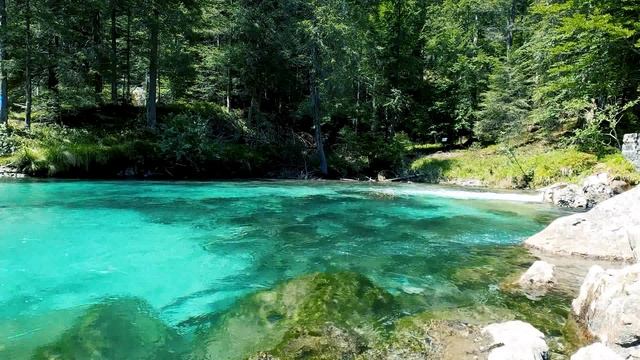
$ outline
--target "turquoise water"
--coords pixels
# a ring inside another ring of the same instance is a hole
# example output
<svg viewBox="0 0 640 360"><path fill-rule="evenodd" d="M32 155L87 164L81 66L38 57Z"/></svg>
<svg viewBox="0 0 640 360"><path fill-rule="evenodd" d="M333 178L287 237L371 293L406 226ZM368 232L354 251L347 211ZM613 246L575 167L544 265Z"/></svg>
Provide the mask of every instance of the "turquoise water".
<svg viewBox="0 0 640 360"><path fill-rule="evenodd" d="M421 185L379 186L364 184L281 182L221 182L209 183L25 181L0 183L0 358L23 358L36 347L56 339L88 306L110 298L133 297L144 299L167 325L187 334L203 317L225 310L241 297L303 274L319 271L351 270L365 275L394 294L407 293L425 299L415 301L415 306L424 308L454 306L459 302L473 301L478 292L468 293L452 279L454 269L473 261L479 252L485 254L520 242L543 227L560 214L544 205L471 198L482 197Z"/></svg>

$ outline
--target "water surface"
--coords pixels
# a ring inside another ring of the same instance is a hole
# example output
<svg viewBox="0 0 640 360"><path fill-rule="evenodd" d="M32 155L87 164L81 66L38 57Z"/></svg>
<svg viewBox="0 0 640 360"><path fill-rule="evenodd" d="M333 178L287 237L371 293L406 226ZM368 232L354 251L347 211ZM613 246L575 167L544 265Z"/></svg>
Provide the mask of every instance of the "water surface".
<svg viewBox="0 0 640 360"><path fill-rule="evenodd" d="M544 205L524 202L491 200L491 196L454 192L441 188L418 185L381 186L324 182L205 182L201 183L42 181L0 182L0 358L24 358L36 347L54 340L90 305L112 298L133 297L143 299L159 314L160 320L187 335L200 319L225 310L241 297L300 275L312 272L349 270L362 273L394 294L409 294L415 297L411 311L451 307L477 301L493 289L466 287L457 270L493 253L499 258L501 251L540 230L561 213ZM506 199L519 200L517 196L508 195Z"/></svg>

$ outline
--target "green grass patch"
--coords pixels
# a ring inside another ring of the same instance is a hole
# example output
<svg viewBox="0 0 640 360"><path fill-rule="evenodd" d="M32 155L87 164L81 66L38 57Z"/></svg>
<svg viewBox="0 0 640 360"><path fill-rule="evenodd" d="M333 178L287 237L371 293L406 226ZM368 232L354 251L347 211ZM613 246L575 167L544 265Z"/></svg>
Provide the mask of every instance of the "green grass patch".
<svg viewBox="0 0 640 360"><path fill-rule="evenodd" d="M473 149L422 157L414 161L411 166L412 170L422 175L426 180L431 182L476 179L482 181L486 186L502 188L512 188L521 187L522 179L526 176L530 177L527 181L528 186L534 188L543 187L558 182L578 182L585 177L600 172L607 172L615 178L624 180L632 184L640 183L640 175L629 162L624 159L620 153L609 154L600 158L595 155L581 152L573 148L551 149L538 145L518 148L509 152L498 146L493 146L481 149Z"/></svg>

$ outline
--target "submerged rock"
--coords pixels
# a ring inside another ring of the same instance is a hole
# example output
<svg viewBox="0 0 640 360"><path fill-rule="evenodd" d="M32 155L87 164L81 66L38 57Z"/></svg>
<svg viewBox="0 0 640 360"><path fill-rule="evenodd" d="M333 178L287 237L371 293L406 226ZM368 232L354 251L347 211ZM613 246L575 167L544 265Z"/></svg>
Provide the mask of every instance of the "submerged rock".
<svg viewBox="0 0 640 360"><path fill-rule="evenodd" d="M473 359L487 359L487 349L490 341L489 337L483 334L480 327L460 321L446 320L432 320L427 312L413 316L404 318L399 320L394 331L388 340L371 348L355 359L362 360L429 360L433 359L446 360Z"/></svg>
<svg viewBox="0 0 640 360"><path fill-rule="evenodd" d="M491 339L489 360L545 360L549 359L549 348L545 341L545 335L530 324L520 321L510 321L503 323L490 325L484 328L483 332L489 335Z"/></svg>
<svg viewBox="0 0 640 360"><path fill-rule="evenodd" d="M554 275L555 266L544 261L537 261L518 279L518 285L529 298L538 298L545 295L555 284L555 273Z"/></svg>
<svg viewBox="0 0 640 360"><path fill-rule="evenodd" d="M224 315L208 330L201 334L193 359L242 359L260 352L278 359L296 359L303 354L309 358L329 359L336 358L351 358L364 349L363 344L372 343L379 335L379 329L385 326L388 317L396 311L396 305L392 296L363 276L355 273L343 272L339 273L320 273L304 276L285 283L272 290L256 293L241 301Z"/></svg>
<svg viewBox="0 0 640 360"><path fill-rule="evenodd" d="M601 343L596 343L580 349L572 356L571 355L571 360L625 360L617 354L611 349L605 345Z"/></svg>
<svg viewBox="0 0 640 360"><path fill-rule="evenodd" d="M119 299L92 306L78 319L73 327L67 331L55 342L38 349L32 359L96 360L147 359L180 359L182 355L183 345L181 338L174 330L168 327L160 320L146 303L137 299Z"/></svg>
<svg viewBox="0 0 640 360"><path fill-rule="evenodd" d="M640 263L617 270L605 270L597 265L593 267L585 279L580 291L578 298L573 301L572 305L574 313L592 335L613 349L619 354L625 357L640 358Z"/></svg>
<svg viewBox="0 0 640 360"><path fill-rule="evenodd" d="M633 261L635 257L632 250L629 233L635 231L640 225L640 186L599 204L589 212L565 217L556 220L544 230L528 239L525 244L529 247L562 255L576 255L600 259L623 261Z"/></svg>

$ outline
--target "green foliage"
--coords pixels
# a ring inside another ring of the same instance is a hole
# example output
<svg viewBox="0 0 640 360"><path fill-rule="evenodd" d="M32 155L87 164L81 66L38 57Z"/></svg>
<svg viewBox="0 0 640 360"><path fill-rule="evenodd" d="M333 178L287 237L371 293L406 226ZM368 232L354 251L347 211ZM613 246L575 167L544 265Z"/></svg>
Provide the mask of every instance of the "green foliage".
<svg viewBox="0 0 640 360"><path fill-rule="evenodd" d="M410 146L407 136L401 133L395 135L391 140L385 140L384 137L378 134L358 134L347 128L343 128L340 134L340 138L336 145L332 150L330 161L331 167L343 177L362 175L376 176L378 171L385 170L398 172L402 171L404 159L407 153L406 149Z"/></svg>
<svg viewBox="0 0 640 360"><path fill-rule="evenodd" d="M14 135L14 130L10 126L4 125L0 125L0 157L12 154L17 150L19 145L17 140L17 136Z"/></svg>
<svg viewBox="0 0 640 360"><path fill-rule="evenodd" d="M522 133L523 128L529 115L530 107L526 84L526 80L513 65L509 64L504 65L498 64L489 79L489 89L483 93L480 105L480 110L477 114L478 119L474 127L474 134L483 141L491 143L499 141L506 141L515 136Z"/></svg>
<svg viewBox="0 0 640 360"><path fill-rule="evenodd" d="M167 160L178 166L187 166L199 171L202 166L206 161L215 159L219 157L220 150L220 146L210 140L210 131L209 122L205 119L197 115L185 114L179 114L172 117L167 123L163 124L162 130L159 139L159 149Z"/></svg>
<svg viewBox="0 0 640 360"><path fill-rule="evenodd" d="M94 176L108 175L115 168L127 168L136 157L136 135L129 133L124 133L113 136L97 136L85 130L72 129L53 125L35 127L18 140L19 144L18 149L10 158L11 164L20 170L33 175L77 175L82 174Z"/></svg>

